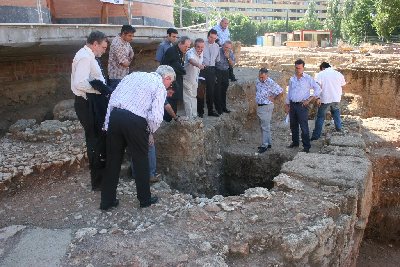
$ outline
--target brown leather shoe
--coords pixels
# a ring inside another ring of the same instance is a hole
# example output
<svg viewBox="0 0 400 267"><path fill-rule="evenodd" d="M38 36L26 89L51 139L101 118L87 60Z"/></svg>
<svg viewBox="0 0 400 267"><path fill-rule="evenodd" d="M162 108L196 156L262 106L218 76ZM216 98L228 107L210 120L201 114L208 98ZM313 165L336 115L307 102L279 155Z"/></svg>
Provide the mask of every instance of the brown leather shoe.
<svg viewBox="0 0 400 267"><path fill-rule="evenodd" d="M160 176L162 175L158 174L155 176L151 176L150 179L150 183L156 183L161 181Z"/></svg>

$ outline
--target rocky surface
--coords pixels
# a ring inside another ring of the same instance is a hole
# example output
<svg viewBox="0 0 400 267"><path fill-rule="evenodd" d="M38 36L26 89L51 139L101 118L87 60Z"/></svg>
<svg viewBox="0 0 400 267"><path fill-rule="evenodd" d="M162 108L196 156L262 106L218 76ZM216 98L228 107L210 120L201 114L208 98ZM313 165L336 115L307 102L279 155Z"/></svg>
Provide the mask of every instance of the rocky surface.
<svg viewBox="0 0 400 267"><path fill-rule="evenodd" d="M252 266L350 266L355 264L371 206L382 202L389 207L396 207L395 190L386 203L380 200L372 170L379 164L371 156L383 159L385 151L397 152L392 148L398 139L398 120L377 118L365 119L352 115L344 116L344 130L340 133L334 132L334 127L327 121L323 137L312 145L311 153L298 153L297 149L284 148L290 141L289 129L283 122L282 109L277 105L273 126L273 149L261 155L255 153L261 137L255 115L254 86L252 82L243 81L230 86L229 101L233 113L217 118L207 118L203 120L175 122L163 125L156 137L159 170L163 173L163 181L151 186L152 193L160 197L160 202L146 209L139 209L134 181L123 175L117 190L120 206L107 212L99 211L99 193L90 191L89 174L85 165L83 134L76 121L47 121L39 125L32 121L19 122L10 134L1 139L1 173L6 175L0 202L0 265L22 265L35 259L45 259L37 264L52 266ZM225 181L233 174L247 183L235 196L222 195ZM267 179L275 185L270 189L252 182L249 172L254 172L256 179ZM60 241L53 245L58 254L51 252L51 242L41 242L47 238ZM30 254L22 253L35 246L33 240L42 245L43 249L32 249ZM258 71L239 69L248 78ZM396 181L396 168L389 170L393 178L384 181ZM32 130L42 138L35 139L30 134ZM274 165L274 172L267 170L268 164ZM382 182L388 177L382 168ZM29 165L32 171L20 172ZM390 157L391 166L399 165ZM281 74L272 71L278 81ZM43 171L37 166L43 166L48 168ZM382 130L378 125L388 125Z"/></svg>

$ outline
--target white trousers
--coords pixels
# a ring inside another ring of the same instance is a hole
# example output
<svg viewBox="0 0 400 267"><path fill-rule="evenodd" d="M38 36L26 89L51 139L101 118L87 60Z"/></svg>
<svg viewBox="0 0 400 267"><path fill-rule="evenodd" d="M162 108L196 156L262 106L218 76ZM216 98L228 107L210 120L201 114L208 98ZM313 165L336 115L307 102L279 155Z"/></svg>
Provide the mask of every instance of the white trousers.
<svg viewBox="0 0 400 267"><path fill-rule="evenodd" d="M196 95L197 97L197 91L198 83L192 83L189 81L184 79L183 82L183 97L184 107L186 115L189 119L197 117L197 100Z"/></svg>

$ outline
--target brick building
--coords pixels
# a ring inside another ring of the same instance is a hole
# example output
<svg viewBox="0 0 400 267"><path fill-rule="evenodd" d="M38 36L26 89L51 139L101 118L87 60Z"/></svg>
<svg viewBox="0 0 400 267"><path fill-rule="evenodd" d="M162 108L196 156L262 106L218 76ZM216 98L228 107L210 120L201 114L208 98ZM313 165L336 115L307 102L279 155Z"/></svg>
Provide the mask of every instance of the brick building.
<svg viewBox="0 0 400 267"><path fill-rule="evenodd" d="M0 23L46 23L69 24L99 24L101 15L102 4L100 0L6 0L0 0ZM129 14L131 17L131 24L137 25L164 26L166 27L173 26L173 0L148 0L144 2L132 0L130 2L125 0L123 5L119 5L109 4L108 19L109 24L127 24L129 20Z"/></svg>

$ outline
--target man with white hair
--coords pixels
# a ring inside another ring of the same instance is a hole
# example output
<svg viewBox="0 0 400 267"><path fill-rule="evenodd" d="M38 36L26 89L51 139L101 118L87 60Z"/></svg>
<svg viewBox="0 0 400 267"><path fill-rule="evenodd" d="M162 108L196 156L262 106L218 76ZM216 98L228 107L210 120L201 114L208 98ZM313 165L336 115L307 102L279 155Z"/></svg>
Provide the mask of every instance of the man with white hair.
<svg viewBox="0 0 400 267"><path fill-rule="evenodd" d="M229 20L225 17L221 19L220 23L214 26L213 29L215 29L217 32L218 37L217 42L221 48L225 43L226 41L230 41L230 32L228 28L229 24ZM231 65L228 70L229 70L229 79L232 81L237 81L233 72L233 68Z"/></svg>
<svg viewBox="0 0 400 267"><path fill-rule="evenodd" d="M137 197L140 203L140 207L144 208L158 202L157 196L152 197L150 191L148 150L149 138L159 127L163 120L165 99L167 94L166 90L176 78L173 68L169 66L162 65L157 68L156 72L149 73L143 72L134 72L124 78L112 94L108 106L104 127L107 132L107 152L106 175L104 178L102 186L100 209L105 210L118 206L119 201L116 197L116 193L124 150L128 146L129 150L132 154L132 160L135 165L135 179L137 190Z"/></svg>

